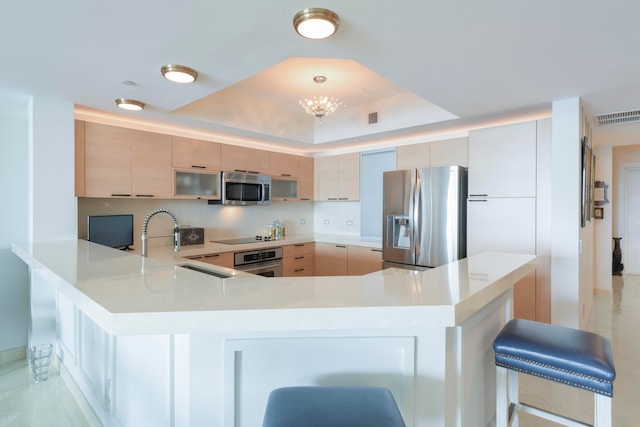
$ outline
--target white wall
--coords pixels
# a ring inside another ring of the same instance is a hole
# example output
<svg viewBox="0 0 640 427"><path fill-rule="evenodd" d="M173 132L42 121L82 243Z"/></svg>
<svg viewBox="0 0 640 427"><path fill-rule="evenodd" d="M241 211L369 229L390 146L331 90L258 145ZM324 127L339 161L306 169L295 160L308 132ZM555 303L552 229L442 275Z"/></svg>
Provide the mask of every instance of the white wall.
<svg viewBox="0 0 640 427"><path fill-rule="evenodd" d="M27 160L28 146L28 111L26 98L23 102L5 99L0 93L0 144L2 151L0 158L0 196L3 206L0 210L0 268L1 273L0 278L0 352L25 346L27 341L28 317L28 271L26 265L11 252L11 242L27 240L28 231L27 220L28 164Z"/></svg>
<svg viewBox="0 0 640 427"><path fill-rule="evenodd" d="M595 245L593 266L595 266L594 279L594 288L596 292L603 293L612 293L612 246L613 214L613 201L611 191L608 194L609 204L603 206L604 214L603 219L594 220ZM613 168L613 146L597 146L593 148L596 156L596 181L603 181L609 185L609 190L612 190Z"/></svg>
<svg viewBox="0 0 640 427"><path fill-rule="evenodd" d="M580 242L580 160L581 118L579 97L552 102L552 226L551 294L552 300L551 323L572 327L578 327L579 300Z"/></svg>

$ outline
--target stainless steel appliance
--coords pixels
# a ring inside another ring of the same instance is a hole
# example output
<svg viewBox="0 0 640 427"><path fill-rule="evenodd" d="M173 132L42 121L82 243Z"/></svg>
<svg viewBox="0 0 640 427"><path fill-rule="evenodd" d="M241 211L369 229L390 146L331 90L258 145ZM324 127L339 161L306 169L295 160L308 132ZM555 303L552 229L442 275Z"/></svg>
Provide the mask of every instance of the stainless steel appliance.
<svg viewBox="0 0 640 427"><path fill-rule="evenodd" d="M457 166L430 168L385 172L383 179L383 268L395 267L399 268L420 269L433 268L466 257L466 207L468 174L466 168Z"/></svg>
<svg viewBox="0 0 640 427"><path fill-rule="evenodd" d="M281 246L275 248L271 248L234 253L234 269L241 271L266 277L282 277L282 262L283 250Z"/></svg>
<svg viewBox="0 0 640 427"><path fill-rule="evenodd" d="M221 180L222 184L221 197L221 203L224 205L261 205L270 204L271 176L240 172L223 172Z"/></svg>

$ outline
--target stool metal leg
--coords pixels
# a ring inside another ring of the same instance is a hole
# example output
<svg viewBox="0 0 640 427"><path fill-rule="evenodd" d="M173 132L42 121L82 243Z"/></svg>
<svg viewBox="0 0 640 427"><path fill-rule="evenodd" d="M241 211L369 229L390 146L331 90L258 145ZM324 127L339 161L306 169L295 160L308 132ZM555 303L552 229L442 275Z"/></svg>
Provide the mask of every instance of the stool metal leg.
<svg viewBox="0 0 640 427"><path fill-rule="evenodd" d="M508 388L509 408L509 419L511 427L518 427L519 421L519 417L518 413L517 408L520 404L519 395L519 373L516 371L507 369Z"/></svg>
<svg viewBox="0 0 640 427"><path fill-rule="evenodd" d="M509 412L508 389L507 381L508 371L505 367L496 366L496 427L508 427Z"/></svg>
<svg viewBox="0 0 640 427"><path fill-rule="evenodd" d="M612 415L611 410L612 402L612 398L607 396L596 393L594 396L595 401L594 404L595 408L594 419L594 427L611 427L612 419L611 420Z"/></svg>

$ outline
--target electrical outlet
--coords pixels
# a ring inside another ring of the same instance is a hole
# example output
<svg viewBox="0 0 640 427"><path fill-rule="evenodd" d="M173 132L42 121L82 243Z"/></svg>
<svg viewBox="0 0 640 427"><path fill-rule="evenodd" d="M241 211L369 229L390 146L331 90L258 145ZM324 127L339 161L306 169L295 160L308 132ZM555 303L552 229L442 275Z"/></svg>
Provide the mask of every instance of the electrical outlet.
<svg viewBox="0 0 640 427"><path fill-rule="evenodd" d="M353 226L353 220L347 220L346 223L347 226Z"/></svg>
<svg viewBox="0 0 640 427"><path fill-rule="evenodd" d="M324 225L329 225L330 223L331 222L327 219L326 218L323 222Z"/></svg>
<svg viewBox="0 0 640 427"><path fill-rule="evenodd" d="M306 224L306 220L304 219L300 219L299 224L302 225Z"/></svg>

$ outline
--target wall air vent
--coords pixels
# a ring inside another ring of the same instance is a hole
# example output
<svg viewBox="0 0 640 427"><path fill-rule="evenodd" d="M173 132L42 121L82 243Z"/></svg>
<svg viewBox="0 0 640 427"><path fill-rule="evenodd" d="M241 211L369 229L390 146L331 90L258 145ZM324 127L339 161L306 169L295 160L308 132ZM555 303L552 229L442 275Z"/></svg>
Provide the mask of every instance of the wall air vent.
<svg viewBox="0 0 640 427"><path fill-rule="evenodd" d="M374 113L369 113L368 118L368 123L369 125L376 124L378 121L378 112L372 112Z"/></svg>
<svg viewBox="0 0 640 427"><path fill-rule="evenodd" d="M629 123L640 122L640 110L632 110L628 111L603 114L594 116L599 126L606 126Z"/></svg>

